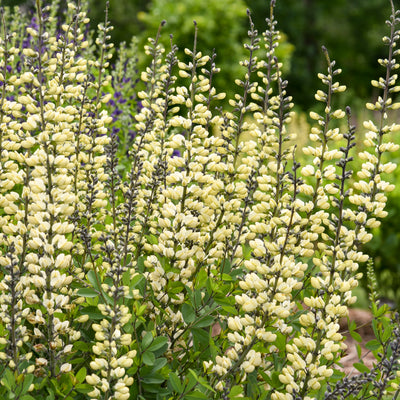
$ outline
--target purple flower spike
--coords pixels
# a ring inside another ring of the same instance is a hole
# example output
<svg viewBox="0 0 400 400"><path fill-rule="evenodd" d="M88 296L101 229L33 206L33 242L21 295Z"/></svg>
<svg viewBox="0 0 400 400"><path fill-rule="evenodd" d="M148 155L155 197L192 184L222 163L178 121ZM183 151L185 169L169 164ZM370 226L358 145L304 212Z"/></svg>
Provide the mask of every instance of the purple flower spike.
<svg viewBox="0 0 400 400"><path fill-rule="evenodd" d="M114 127L113 126L111 134L114 135L116 135L120 132L120 128Z"/></svg>

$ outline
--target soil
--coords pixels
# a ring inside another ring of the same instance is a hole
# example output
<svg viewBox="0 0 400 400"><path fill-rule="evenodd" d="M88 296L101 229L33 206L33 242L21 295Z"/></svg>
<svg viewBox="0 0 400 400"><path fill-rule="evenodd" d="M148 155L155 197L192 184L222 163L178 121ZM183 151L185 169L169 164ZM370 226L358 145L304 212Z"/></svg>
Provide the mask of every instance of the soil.
<svg viewBox="0 0 400 400"><path fill-rule="evenodd" d="M357 327L356 332L360 334L363 342L359 343L350 336L348 329L348 322L347 318L343 318L340 322L341 332L346 338L345 343L347 346L346 356L341 361L343 371L350 376L359 374L360 372L353 367L353 364L360 361L358 355L356 346L359 344L361 348L361 357L365 365L369 368L371 368L376 360L375 358L369 350L365 348L365 344L369 341L375 339L375 336L372 327L372 321L373 317L371 312L360 309L349 309L349 321L355 321Z"/></svg>

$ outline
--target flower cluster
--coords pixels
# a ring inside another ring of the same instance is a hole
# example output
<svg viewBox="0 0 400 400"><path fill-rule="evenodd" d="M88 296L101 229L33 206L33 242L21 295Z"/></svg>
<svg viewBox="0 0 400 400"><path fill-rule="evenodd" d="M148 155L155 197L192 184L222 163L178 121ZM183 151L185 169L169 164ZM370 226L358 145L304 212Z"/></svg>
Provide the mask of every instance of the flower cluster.
<svg viewBox="0 0 400 400"><path fill-rule="evenodd" d="M319 76L323 88L314 96L323 108L309 115L316 122L309 135L310 145L302 149L310 163L302 166L296 161L295 135L288 130L294 107L276 50L280 37L274 17L275 1L271 1L266 33L260 38L249 14L248 58L242 62L243 76L235 81L237 94L229 100L229 111L218 107L225 94L216 92L214 80L219 71L215 52L208 55L197 49L198 28L194 23L194 46L179 60L173 39L167 52L159 42L164 21L155 37L144 48L151 61L136 81L135 41L130 48L120 47L114 69L110 65L113 47L109 42L111 28L106 10L105 22L99 25L96 40L87 29L87 2L69 3L62 23L57 24L57 10L42 6L38 0L35 18L27 17L19 35L18 17L2 13L4 32L0 43L0 396L26 398L57 395L65 400L82 399L251 398L282 400L329 398L348 393L342 383L331 384L346 346L338 324L355 300L352 292L361 277L357 267L368 259L361 246L371 239L371 231L386 214L384 205L393 186L384 180L396 165L385 161L385 154L399 147L384 138L400 126L388 123L388 111L399 108L391 99L398 90L396 70L398 13L393 8L388 38L389 58L379 61L387 73L372 85L383 92L376 102L366 105L380 118L366 122L365 148L358 154L364 163L356 175L351 171L355 144L355 128L351 122L351 109L336 109L337 98L346 88L338 82L340 72L323 47L328 70ZM361 393L370 390L380 396L387 388L398 393L398 329L391 329L385 316L376 327L379 339L371 344L379 363L366 380L346 381ZM372 375L379 383L371 386Z"/></svg>
<svg viewBox="0 0 400 400"><path fill-rule="evenodd" d="M355 302L352 292L361 276L357 271L360 262L365 262L369 257L360 251L360 246L373 237L366 229L378 226L377 218L386 217L384 207L386 200L385 192L392 190L393 186L381 180L379 172L392 172L395 165L391 163L380 165L383 151L395 151L399 147L392 143L382 144L383 134L399 129L395 124L378 128L370 121L364 125L376 132L367 132L365 145L373 147L376 155L364 150L359 156L367 161L358 173L359 180L352 187L346 186L353 172L347 167L352 160L350 153L354 145L354 128L350 123L350 110L333 109L333 100L337 93L343 92L346 88L333 79L341 72L329 58L327 50L323 48L328 64L327 74L318 74L327 91L319 90L315 96L324 106L324 115L312 111L310 115L318 124L311 129L310 140L317 144L303 149L305 154L312 157L312 163L301 169L302 180L298 178L297 170L299 166L294 160L291 174L287 169L291 149L282 147L286 138L284 124L291 116L280 111L290 109L290 98L286 97L285 84L279 75L279 64L274 56L277 34L272 14L265 37L267 53L267 73L259 72L266 89L257 88L259 92L268 94L263 98L258 94L252 97L264 102L254 115L259 125L261 144L268 143L266 151L261 147L256 190L253 196L253 206L249 216L251 236L247 236L252 251L250 259L243 261L247 272L239 283L242 293L235 296L240 315L227 317L228 337L231 347L223 356L217 356L214 363L205 363L206 369L218 376L216 389L226 390L226 377L237 371L236 381L243 380L257 368L268 374L275 368L270 355L284 351L287 360L278 378L284 388L271 392L272 399L287 399L318 391L322 385L334 372L333 365L345 348L339 328L339 319L347 315L347 307ZM396 67L391 49L389 59L379 61L387 70L386 79L381 78L379 86L384 92L385 103L381 98L375 106L366 106L381 111L382 121L387 120L387 107L394 107L388 93L394 93L396 76L392 72ZM394 31L395 20L393 15L391 37L383 39L392 47L397 37ZM343 131L338 122L347 115L347 129ZM273 97L272 80L277 82L278 95ZM276 340L284 336L286 344L276 347ZM293 331L293 314L299 325L298 332ZM339 149L331 144L344 143ZM256 350L262 342L264 351ZM351 204L359 206L355 211ZM368 176L370 183L363 181Z"/></svg>
<svg viewBox="0 0 400 400"><path fill-rule="evenodd" d="M81 272L74 267L72 254L78 254L73 239L78 230L79 215L85 215L85 197L92 186L97 203L90 205L99 208L104 206L103 180L107 177L104 173L104 145L109 142L104 125L110 122L106 112L99 112L99 87L109 81L101 76L101 66L97 83L91 76L97 66L76 53L88 47L80 28L89 21L85 13L71 3L69 17L57 37L49 35L54 24L48 8L37 7L36 26L28 26L27 31L31 37L30 46L25 42L21 48L13 46L13 36L6 32L2 42L1 136L0 140L1 162L1 200L2 206L1 225L2 265L7 272L2 281L2 321L6 323L8 332L3 340L7 347L0 353L11 369L20 373L34 369L36 376L45 376L48 372L52 377L71 371L71 363L63 362L71 354L74 342L81 337L81 332L70 324L78 304L72 284L75 275ZM29 340L31 352L19 354ZM24 369L25 360L30 360L30 366ZM90 184L97 179L96 185Z"/></svg>

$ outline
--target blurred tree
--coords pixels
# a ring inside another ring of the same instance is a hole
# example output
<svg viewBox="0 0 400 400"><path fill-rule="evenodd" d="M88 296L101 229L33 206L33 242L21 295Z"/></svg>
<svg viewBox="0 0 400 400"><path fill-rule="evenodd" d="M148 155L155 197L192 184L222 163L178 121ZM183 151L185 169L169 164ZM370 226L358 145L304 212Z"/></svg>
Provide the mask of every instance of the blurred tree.
<svg viewBox="0 0 400 400"><path fill-rule="evenodd" d="M173 41L179 48L178 57L184 60L188 57L183 53L184 48L193 49L194 31L195 31L193 21L197 21L198 31L198 38L197 49L205 54L211 55L213 49L217 52L216 65L221 68L221 73L216 76L215 83L220 91L230 92L234 85L234 79L244 73L238 63L246 55L242 43L246 35L246 6L244 0L222 0L218 1L210 0L182 0L178 1L172 0L153 0L147 12L141 12L138 17L145 25L145 30L139 33L139 37L142 45L146 43L148 37L155 37L158 27L162 20L168 21L162 32L162 42L168 51L170 47L168 35L173 34Z"/></svg>
<svg viewBox="0 0 400 400"><path fill-rule="evenodd" d="M288 77L289 83L289 90L293 95L297 103L307 109L315 102L312 94L317 88L318 81L314 78L318 72L325 69L324 60L321 50L322 45L326 46L331 56L343 70L340 80L350 88L349 96L366 99L373 94L369 80L376 79L377 59L385 54L385 49L382 45L381 37L388 32L383 22L388 18L390 11L390 0L338 0L331 2L320 0L277 0L276 5L276 17L278 21L278 28L287 34L289 42L296 46L292 59L292 67ZM248 6L252 11L255 24L260 30L264 29L268 8L265 0L246 0Z"/></svg>
<svg viewBox="0 0 400 400"><path fill-rule="evenodd" d="M19 6L27 10L34 10L35 4L35 0L0 0L0 2L1 6L10 7Z"/></svg>
<svg viewBox="0 0 400 400"><path fill-rule="evenodd" d="M28 3L32 3L33 5L33 1L31 0L2 0L1 3L2 6L9 6L22 5Z"/></svg>
<svg viewBox="0 0 400 400"><path fill-rule="evenodd" d="M383 21L389 16L390 0L338 0L331 2L320 0L276 0L276 15L279 29L287 35L287 40L295 46L289 77L289 90L297 103L304 109L308 109L314 102L312 93L317 89L316 73L325 67L320 45L325 45L343 72L341 79L350 89L349 96L366 98L373 94L369 82L376 77L377 58L385 54L380 38L386 33ZM151 0L110 0L109 16L114 28L112 39L116 45L122 41L130 42L132 35L140 36L143 42L146 37L155 35L160 22L164 19L169 23L164 29L165 43L168 43L168 34L172 32L180 48L191 47L194 29L192 21L196 18L199 28L199 48L211 50L216 47L218 65L226 71L217 82L220 87L231 85L238 61L242 58L243 52L241 45L247 31L246 6L252 11L252 17L258 30L262 32L265 28L265 19L269 13L269 0L263 0ZM90 8L90 17L94 27L104 19L105 0L89 0ZM35 0L2 0L2 4L8 6L25 4L33 5Z"/></svg>
<svg viewBox="0 0 400 400"><path fill-rule="evenodd" d="M123 1L117 0L109 0L109 18L114 29L111 33L113 43L117 46L117 44L123 41L129 43L132 37L137 35L144 30L144 25L138 18L139 13L147 10L150 4L149 0L127 0ZM106 0L89 0L89 16L92 22L92 26L95 27L104 20L104 11L106 7Z"/></svg>

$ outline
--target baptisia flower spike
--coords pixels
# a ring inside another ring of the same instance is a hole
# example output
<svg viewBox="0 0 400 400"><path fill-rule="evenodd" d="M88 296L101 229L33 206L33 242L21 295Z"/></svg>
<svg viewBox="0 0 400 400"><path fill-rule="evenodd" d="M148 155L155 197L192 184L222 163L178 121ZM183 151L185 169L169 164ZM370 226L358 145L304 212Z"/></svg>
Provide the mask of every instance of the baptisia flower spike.
<svg viewBox="0 0 400 400"><path fill-rule="evenodd" d="M330 59L327 50L323 48L328 67L327 73L318 75L326 89L317 91L315 98L324 104L324 114L311 112L310 117L317 122L310 132L310 140L317 145L305 147L304 153L313 159L312 163L301 168L296 161L290 162L291 148L283 145L290 138L284 125L290 120L290 99L285 93L286 82L282 80L278 61L274 55L278 35L272 13L275 2L271 2L271 15L265 37L268 62L258 64L258 75L262 77L264 86L251 96L261 105L251 107L258 124L256 130L258 157L253 157L257 170L257 188L252 197L253 205L248 218L252 222L247 239L252 250L250 258L243 262L247 271L238 284L243 291L235 296L237 314L227 318L229 349L210 362L204 362L204 369L215 376L215 389L228 393L233 382L245 382L249 375L271 376L276 365L272 362L274 355L285 355L286 361L279 378L283 389L271 390L271 399L315 398L306 395L317 392L334 371L334 364L345 348L343 337L339 332L339 319L347 315L347 307L355 302L352 292L361 276L357 271L360 264L369 258L359 248L373 236L366 230L379 225L378 219L385 216L386 192L393 190L392 186L382 180L381 173L393 171L394 165L381 163L383 151L397 151L398 145L383 142L383 135L399 129L396 124L384 126L388 109L397 107L389 96L398 90L395 85L397 76L392 71L399 67L394 60L396 38L394 13L390 22L391 35L383 40L389 44L389 59L379 61L387 70L386 77L372 83L383 90L383 94L375 105L369 103L368 108L379 111L382 117L379 127L370 121L365 124L369 130L365 144L375 150L373 154L365 150L359 156L366 161L358 175L360 179L350 186L352 153L355 143L355 128L351 123L351 110L334 109L334 101L337 95L347 89L335 79L341 72ZM337 128L336 122L345 119L344 128ZM293 320L298 321L299 329L293 332ZM357 211L350 209L349 203L358 205ZM254 42L250 31L250 54ZM331 145L342 142L338 150ZM252 65L252 57L245 64Z"/></svg>
<svg viewBox="0 0 400 400"><path fill-rule="evenodd" d="M368 259L362 248L385 215L386 194L394 188L385 178L396 168L384 155L399 148L385 138L400 127L389 123L388 112L400 107L392 98L397 91L398 13L394 11L388 24L391 32L384 40L389 50L388 58L378 61L387 71L372 85L381 92L376 101L367 105L379 119L366 122L365 148L358 155L362 162L361 170L353 174L356 130L352 123L351 108L337 109L339 94L346 89L339 81L340 70L323 47L327 71L318 75L322 85L315 95L320 107L309 115L313 121L303 166L297 160L298 152L290 126L294 108L277 48L281 42L272 0L266 31L260 38L249 13L247 59L241 62L243 75L235 80L236 94L221 108L225 94L216 92L215 83L219 71L216 52L205 53L198 48L198 25L194 22L194 43L180 58L172 37L164 48L162 38L165 22L161 23L155 39L149 39L144 51L151 60L136 83L135 47L120 47L115 69L110 69L113 48L107 10L95 36L87 28L87 1L68 4L59 25L56 11L37 2L37 14L22 21L3 9L0 42L0 397L26 399L57 396L65 400L78 399L125 400L134 399L223 399L244 397L277 400L314 400L323 396L335 398L347 390L343 382L336 383L338 365L346 349L338 320L347 316L360 276L359 265ZM380 362L364 377L378 379L364 390L382 395L385 389L399 396L399 331L384 320L375 327L380 339L372 343ZM352 380L350 388L361 386Z"/></svg>
<svg viewBox="0 0 400 400"><path fill-rule="evenodd" d="M0 223L3 234L1 238L2 254L1 263L9 272L2 283L1 308L1 319L10 323L9 333L5 338L7 345L1 356L16 373L33 372L39 376L54 377L71 371L71 364L64 361L71 355L73 343L82 335L70 322L79 307L78 297L71 283L84 272L73 264L71 254L81 251L74 246L73 239L78 233L76 221L86 212L83 200L90 188L96 191L91 206L100 208L104 205L102 189L105 177L103 165L104 146L108 143L104 126L111 121L106 112L99 110L100 98L97 90L88 95L89 88L97 89L109 81L100 75L97 83L91 77L96 65L78 54L88 46L80 27L88 22L85 12L73 4L69 6L69 19L62 27L62 33L56 37L48 34L54 24L48 7L43 8L38 0L37 4L36 27L26 28L32 38L31 47L13 48L3 20L4 36L1 40L2 49L1 102L0 168L2 213ZM30 338L32 352L20 357L19 350ZM28 367L22 370L17 366L29 359ZM19 72L15 65L24 62ZM22 192L17 186L23 186Z"/></svg>

